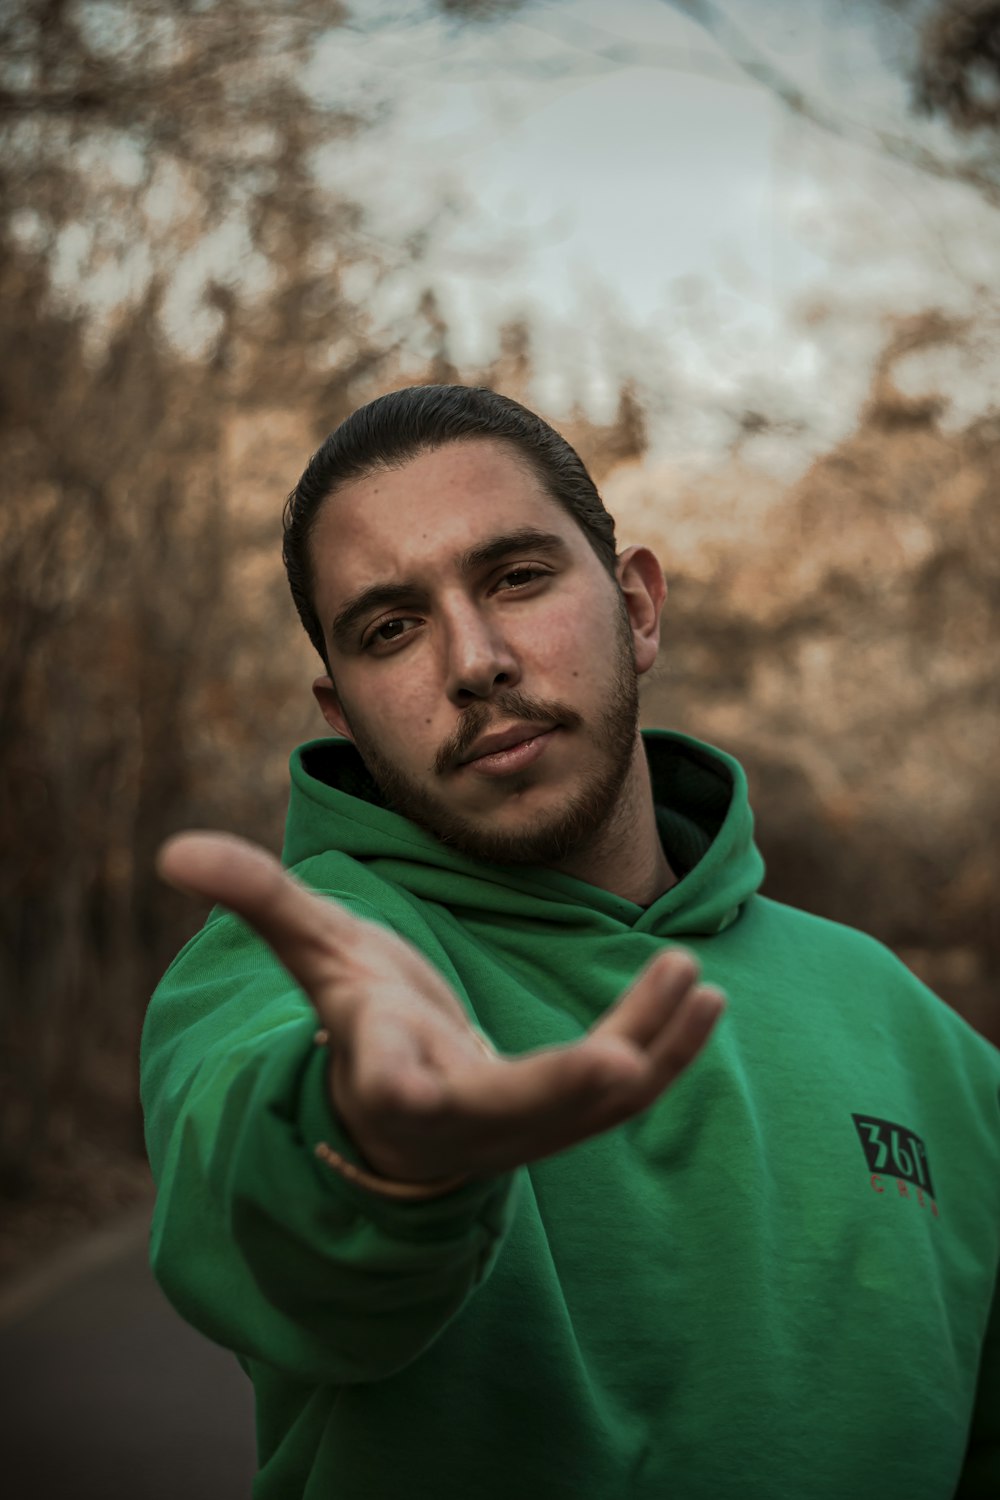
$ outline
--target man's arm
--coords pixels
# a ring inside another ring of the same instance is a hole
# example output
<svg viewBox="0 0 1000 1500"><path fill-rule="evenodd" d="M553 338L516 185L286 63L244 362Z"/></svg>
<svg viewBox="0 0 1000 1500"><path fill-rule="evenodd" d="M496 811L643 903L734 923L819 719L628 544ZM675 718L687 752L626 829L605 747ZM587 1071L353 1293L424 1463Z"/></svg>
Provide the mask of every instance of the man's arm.
<svg viewBox="0 0 1000 1500"><path fill-rule="evenodd" d="M148 1148L157 1190L150 1252L155 1275L175 1308L207 1337L313 1384L365 1381L389 1375L417 1356L447 1325L490 1268L512 1211L514 1174L490 1178L425 1203L380 1198L331 1170L314 1153L320 1141L359 1163L361 1158L328 1105L326 1053L314 1045L315 1014L305 996L261 940L242 923L223 913L212 920L175 961L151 1002L143 1039L143 1092Z"/></svg>
<svg viewBox="0 0 1000 1500"><path fill-rule="evenodd" d="M488 1271L509 1215L512 1169L609 1128L646 1108L700 1051L722 1007L719 993L697 984L694 962L676 950L659 956L579 1044L505 1059L483 1045L455 994L422 955L396 935L303 888L263 851L222 836L192 835L170 843L160 859L166 879L227 906L266 941L225 916L217 920L178 958L152 1004L144 1042L144 1100L159 1198L154 1226L153 1265L172 1300L195 1325L223 1344L316 1381L375 1379L409 1362L437 1335ZM395 1198L348 1179L315 1154L317 1145L382 1177L420 1190L416 1201ZM318 1024L329 1040L322 1051L310 1043Z"/></svg>

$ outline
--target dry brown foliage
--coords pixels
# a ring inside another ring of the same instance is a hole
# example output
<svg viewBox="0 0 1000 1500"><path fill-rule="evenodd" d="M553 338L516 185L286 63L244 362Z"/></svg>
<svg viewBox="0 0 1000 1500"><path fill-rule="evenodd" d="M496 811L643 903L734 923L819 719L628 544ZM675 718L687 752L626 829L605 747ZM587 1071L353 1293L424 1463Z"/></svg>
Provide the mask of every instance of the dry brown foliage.
<svg viewBox="0 0 1000 1500"><path fill-rule="evenodd" d="M962 329L933 313L898 326L885 347L856 430L785 492L757 497L738 466L686 493L651 495L637 474L621 489L622 502L664 554L673 584L661 673L646 697L647 718L703 734L741 755L750 771L770 894L872 932L899 951L922 976L992 1038L1000 1040L1000 935L995 916L1000 850L1000 685L996 665L1000 601L1000 408L955 431L943 426L941 398L904 396L892 379L897 361L920 348L961 336ZM727 513L738 519L698 547L697 518Z"/></svg>

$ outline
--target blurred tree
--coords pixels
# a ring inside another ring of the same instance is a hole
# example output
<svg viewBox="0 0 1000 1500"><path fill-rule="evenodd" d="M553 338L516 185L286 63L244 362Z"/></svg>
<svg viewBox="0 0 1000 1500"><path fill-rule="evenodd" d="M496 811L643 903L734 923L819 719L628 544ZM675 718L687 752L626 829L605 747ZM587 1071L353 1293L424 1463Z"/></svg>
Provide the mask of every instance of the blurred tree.
<svg viewBox="0 0 1000 1500"><path fill-rule="evenodd" d="M1000 4L995 0L942 0L928 14L921 29L919 54L911 69L915 105L925 113L942 115L956 131L967 133L1000 129Z"/></svg>
<svg viewBox="0 0 1000 1500"><path fill-rule="evenodd" d="M8 495L0 514L0 833L0 1192L27 1190L46 1151L78 1152L83 1118L114 1133L137 1126L133 1059L144 1000L190 926L190 914L154 881L151 855L161 838L179 825L207 821L277 840L285 747L302 736L304 695L294 681L296 631L278 563L280 498L321 433L390 376L403 338L434 319L429 303L401 316L391 336L375 336L365 299L420 246L380 247L367 238L363 210L323 181L322 153L365 125L356 112L330 103L313 67L346 13L330 0L10 1L0 15L0 317L6 357L0 371L0 454Z"/></svg>
<svg viewBox="0 0 1000 1500"><path fill-rule="evenodd" d="M963 341L969 329L932 312L901 321L879 358L856 430L814 464L772 507L762 525L744 527L702 552L699 569L678 569L662 670L645 697L646 713L730 745L749 767L771 895L871 932L897 949L928 982L999 1043L1000 932L995 919L995 892L1000 873L1000 806L995 771L1000 692L994 661L1000 613L1000 416L995 410L960 427L944 425L945 403L935 391L904 391L898 378L908 359ZM721 474L695 485L691 495L663 496L657 524L665 557L676 550L686 515L725 506Z"/></svg>

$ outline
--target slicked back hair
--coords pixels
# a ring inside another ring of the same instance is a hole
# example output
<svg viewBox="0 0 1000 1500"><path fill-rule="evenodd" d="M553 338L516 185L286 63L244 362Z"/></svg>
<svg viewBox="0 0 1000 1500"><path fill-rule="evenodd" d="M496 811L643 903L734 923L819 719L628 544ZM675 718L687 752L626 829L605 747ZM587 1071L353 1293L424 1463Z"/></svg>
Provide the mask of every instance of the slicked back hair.
<svg viewBox="0 0 1000 1500"><path fill-rule="evenodd" d="M310 460L284 508L283 557L291 592L305 630L329 671L323 630L313 603L315 579L309 545L313 526L324 503L343 485L381 470L398 468L420 454L454 442L489 438L509 445L539 480L547 493L575 519L600 561L614 579L617 556L614 523L580 457L558 432L526 407L487 388L452 385L425 385L405 388L378 398L355 411L328 436Z"/></svg>

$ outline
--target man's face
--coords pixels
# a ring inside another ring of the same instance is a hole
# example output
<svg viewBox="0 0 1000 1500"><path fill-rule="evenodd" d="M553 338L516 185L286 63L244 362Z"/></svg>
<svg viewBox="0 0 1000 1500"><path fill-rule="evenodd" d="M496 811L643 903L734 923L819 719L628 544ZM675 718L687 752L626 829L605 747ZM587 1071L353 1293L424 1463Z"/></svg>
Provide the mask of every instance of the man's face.
<svg viewBox="0 0 1000 1500"><path fill-rule="evenodd" d="M471 440L442 447L343 487L322 506L310 541L316 607L324 628L332 677L318 679L314 690L329 724L354 742L387 803L464 853L490 861L553 864L595 839L608 824L636 753L638 712L636 638L631 617L633 588L623 597L576 523L507 446L490 440Z"/></svg>

